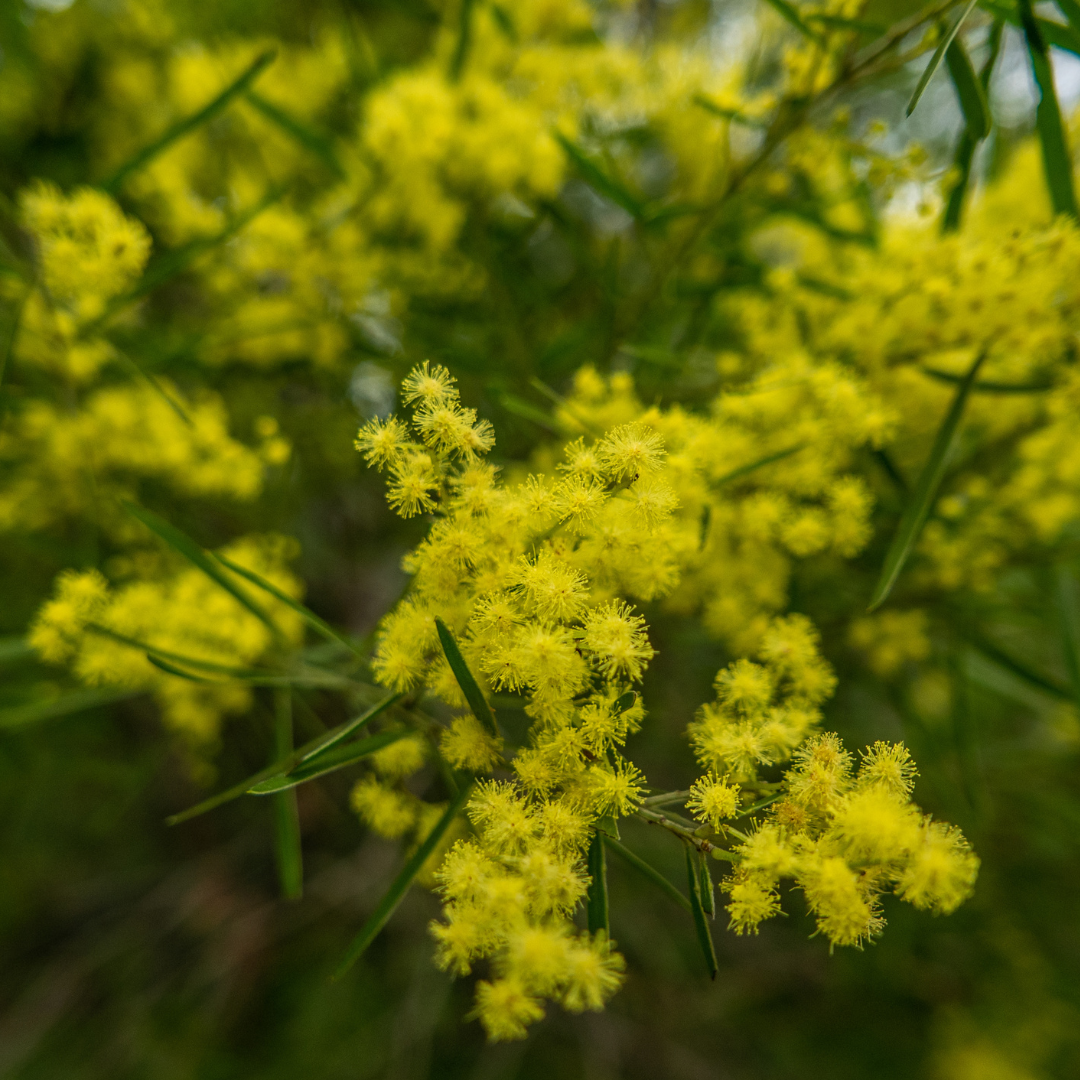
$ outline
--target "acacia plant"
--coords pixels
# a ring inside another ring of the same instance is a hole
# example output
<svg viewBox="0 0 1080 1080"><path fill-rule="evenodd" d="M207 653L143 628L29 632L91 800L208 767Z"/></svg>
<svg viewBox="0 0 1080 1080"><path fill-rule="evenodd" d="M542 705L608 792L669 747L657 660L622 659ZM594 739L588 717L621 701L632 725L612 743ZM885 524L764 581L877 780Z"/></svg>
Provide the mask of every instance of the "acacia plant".
<svg viewBox="0 0 1080 1080"><path fill-rule="evenodd" d="M1009 867L1017 845L993 832L995 804L1018 823L1041 792L1075 806L1057 771L1074 745L1080 686L1078 364L1080 249L1068 127L1056 96L1050 47L1080 54L1080 9L1058 0L1059 19L1023 0L940 0L910 13L856 0L751 5L467 0L435 4L408 35L387 15L319 15L304 38L197 34L198 13L130 0L106 19L83 1L25 18L0 69L0 139L9 149L1 208L0 527L12 613L0 659L16 661L0 725L46 735L44 720L83 712L123 719L152 700L183 782L205 790L171 809L174 828L235 799L270 804L274 855L284 896L303 894L303 849L315 842L296 792L352 768L348 805L368 832L403 844L399 871L339 962L342 974L369 948L414 883L435 890L443 907L430 928L436 964L458 977L476 973L475 1014L491 1040L522 1038L552 1001L570 1012L600 1009L630 975L607 890L608 855L678 908L715 978L717 926L747 935L784 910L807 910L828 946L872 946L898 901L950 916L974 891L980 860L953 820L961 820L987 866ZM999 124L994 86L1012 41L1039 94L1027 133ZM363 619L342 598L359 549L388 581ZM899 86L930 147L874 121ZM642 854L637 827L665 836L685 864L685 879ZM704 649L715 698L687 703L677 664L697 687L703 664L679 653L686 640ZM60 129L78 132L77 165L58 170L44 148ZM963 1033L941 1053L943 1076L985 1044ZM985 987L986 1010L1013 1005L1006 979ZM385 514L363 466L385 474ZM975 717L975 693L1001 732Z"/></svg>

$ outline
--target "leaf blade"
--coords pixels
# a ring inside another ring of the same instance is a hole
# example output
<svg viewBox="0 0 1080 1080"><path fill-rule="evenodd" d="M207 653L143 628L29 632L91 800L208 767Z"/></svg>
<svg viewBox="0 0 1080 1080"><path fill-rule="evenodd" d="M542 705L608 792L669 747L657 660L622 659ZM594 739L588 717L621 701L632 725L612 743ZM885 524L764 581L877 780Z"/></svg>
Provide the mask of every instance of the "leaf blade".
<svg viewBox="0 0 1080 1080"><path fill-rule="evenodd" d="M942 38L920 78L905 111L905 116L910 117L916 107L931 79L936 72L948 48L952 43L964 22L979 0L969 0L950 31Z"/></svg>
<svg viewBox="0 0 1080 1080"><path fill-rule="evenodd" d="M701 893L701 882L698 870L696 853L688 843L684 848L686 861L692 915L697 936L711 979L715 981L718 971L718 965Z"/></svg>
<svg viewBox="0 0 1080 1080"><path fill-rule="evenodd" d="M230 84L200 110L176 123L152 143L138 152L100 185L108 193L115 194L130 174L147 164L176 141L210 120L220 112L238 95L243 92L276 57L276 50L271 49L263 52Z"/></svg>
<svg viewBox="0 0 1080 1080"><path fill-rule="evenodd" d="M262 115L295 141L299 145L321 160L339 179L345 179L347 174L337 157L328 138L313 130L286 111L253 90L249 88L244 92L245 100Z"/></svg>
<svg viewBox="0 0 1080 1080"><path fill-rule="evenodd" d="M122 504L129 513L153 532L169 546L182 555L228 593L269 628L277 640L281 638L281 632L266 612L243 590L233 582L218 568L214 559L193 540L162 517L125 499Z"/></svg>
<svg viewBox="0 0 1080 1080"><path fill-rule="evenodd" d="M975 72L968 54L961 40L957 38L948 45L945 55L946 64L960 103L967 129L976 140L981 140L989 134L991 125L990 112L985 90Z"/></svg>
<svg viewBox="0 0 1080 1080"><path fill-rule="evenodd" d="M403 694L397 693L388 696L373 706L360 716L309 742L293 753L224 790L186 809L166 818L166 825L177 825L216 808L246 793L251 786L276 775L287 773L302 763L311 760L402 699Z"/></svg>
<svg viewBox="0 0 1080 1080"><path fill-rule="evenodd" d="M820 35L808 26L794 6L786 0L766 0L767 3L791 25L797 29L805 36L811 40L820 44L821 40Z"/></svg>
<svg viewBox="0 0 1080 1080"><path fill-rule="evenodd" d="M647 216L643 204L621 184L599 168L583 150L563 134L556 132L555 137L567 156L586 182L604 196L623 209L639 222L644 222Z"/></svg>
<svg viewBox="0 0 1080 1080"><path fill-rule="evenodd" d="M594 828L588 852L588 871L591 880L587 894L587 924L590 935L602 931L610 937L610 918L606 871L605 846L606 834Z"/></svg>
<svg viewBox="0 0 1080 1080"><path fill-rule="evenodd" d="M283 897L291 900L300 899L303 891L303 860L296 790L285 790L274 795L272 803L275 858ZM293 749L293 728L291 690L275 690L274 740L273 755L275 759L291 753Z"/></svg>
<svg viewBox="0 0 1080 1080"><path fill-rule="evenodd" d="M867 610L872 612L887 599L921 532L935 499L946 469L949 457L955 443L965 405L978 372L987 355L985 348L976 358L957 390L950 407L938 431L930 453L904 511L887 553L882 571Z"/></svg>
<svg viewBox="0 0 1080 1080"><path fill-rule="evenodd" d="M322 753L307 763L302 763L289 772L270 777L252 785L245 793L260 796L271 795L294 788L302 784L347 767L410 734L407 730L382 733L341 745L334 750Z"/></svg>
<svg viewBox="0 0 1080 1080"><path fill-rule="evenodd" d="M306 622L327 639L342 645L355 655L362 658L363 655L350 640L338 632L311 610L285 593L259 574L239 565L219 553L211 553L212 557L234 572L268 593L300 615Z"/></svg>
<svg viewBox="0 0 1080 1080"><path fill-rule="evenodd" d="M435 623L444 654L459 685L471 709L479 722L492 737L499 738L499 732L494 716L475 679L467 665L457 643L452 634L441 619L436 616Z"/></svg>
<svg viewBox="0 0 1080 1080"><path fill-rule="evenodd" d="M672 900L687 911L692 913L691 903L683 893L665 876L634 852L609 836L605 836L604 840L605 846L617 854L640 874L653 884Z"/></svg>
<svg viewBox="0 0 1080 1080"><path fill-rule="evenodd" d="M472 789L474 781L470 781L461 788L435 826L399 873L373 914L354 939L332 977L336 980L342 978L364 952L391 917L426 860L431 854L452 822L464 805Z"/></svg>
<svg viewBox="0 0 1080 1080"><path fill-rule="evenodd" d="M1043 157L1044 171L1054 213L1068 215L1075 220L1079 218L1072 172L1072 162L1054 83L1052 64L1030 0L1019 0L1018 8L1034 76L1041 97L1036 110L1036 125Z"/></svg>

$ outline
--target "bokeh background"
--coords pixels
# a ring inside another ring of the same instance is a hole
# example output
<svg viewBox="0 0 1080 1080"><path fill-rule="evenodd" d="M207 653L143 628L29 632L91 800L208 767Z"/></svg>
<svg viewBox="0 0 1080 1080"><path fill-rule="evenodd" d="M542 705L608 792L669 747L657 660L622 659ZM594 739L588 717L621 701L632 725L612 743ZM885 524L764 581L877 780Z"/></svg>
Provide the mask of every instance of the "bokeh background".
<svg viewBox="0 0 1080 1080"><path fill-rule="evenodd" d="M307 882L301 902L280 900L265 806L243 801L173 829L163 819L202 796L206 784L243 775L263 764L251 731L269 702L226 726L217 754L198 765L164 730L148 696L61 716L17 711L71 682L30 655L22 636L58 570L104 559L108 542L81 518L0 535L0 694L7 709L0 752L0 1076L30 1080L276 1078L636 1078L772 1080L874 1076L996 1080L1080 1076L1080 961L1076 884L1080 877L1080 762L1073 727L1046 736L1047 700L1007 672L958 684L912 677L904 692L875 679L842 643L828 653L842 680L826 720L851 746L881 738L907 738L923 769L916 797L927 810L961 824L984 862L975 897L952 917L936 919L893 903L886 935L867 949L829 951L797 904L752 938L716 933L720 977L707 981L689 922L612 864L612 927L632 974L604 1014L551 1015L522 1043L487 1047L470 1021L471 988L434 969L426 926L439 907L434 896L416 887L364 959L339 983L328 977L399 864L398 846L365 834L348 806L348 776L300 790ZM397 382L413 363L430 356L459 374L465 399L495 423L503 457L523 460L546 433L534 376L561 390L581 363L633 371L643 398L692 404L716 390L717 373L690 349L661 365L620 350L594 260L546 233L524 245L514 227L475 217L462 241L503 286L467 300L420 292L405 309L377 291L366 294L327 363L309 363L314 339L301 338L290 356L251 352L242 362L210 361L200 327L247 303L246 284L206 292L202 269L182 271L148 297L153 317L119 330L122 347L183 387L209 386L227 398L234 430L249 432L259 416L276 416L294 452L248 505L160 494L159 503L208 545L267 528L300 538L299 572L314 610L362 638L405 587L399 560L424 527L394 519L351 444L358 422L392 408ZM312 154L269 147L267 171L303 207L322 197L378 86L427 57L458 9L431 0L175 0L171 4L5 0L0 7L0 195L6 248L18 252L16 193L39 177L68 189L100 181L176 116L211 97L239 67L199 57L248 57L273 44L283 53L267 75L266 96L307 116L323 140ZM691 765L683 730L727 655L692 622L649 611L658 654L644 687L651 717L634 750L656 786L678 787ZM899 158L917 143L927 156L873 205L879 217L917 205L947 165L961 118L949 85L939 78L910 122L902 112L920 68L915 64L849 94L852 130L885 121L882 150ZM754 46L761 6L739 0L644 2L611 12L605 32L627 38L697 38L717 59ZM1034 92L1019 37L1011 29L992 93L998 129L979 157L979 175L991 175L1032 129ZM1017 645L1066 680L1035 567L1010 579L1010 624ZM265 130L225 112L200 137L206 155L221 154L222 176L205 175L207 205L253 168ZM826 630L850 604L811 566L797 568L791 595ZM617 231L619 208L570 180L552 201L596 232ZM154 218L153 198L141 189L120 194L121 205L147 220L159 258L182 251L196 233ZM626 825L636 847L675 878L681 855L643 826ZM880 533L849 575L850 590L868 595L888 538ZM743 287L758 271L733 228L727 287ZM1080 91L1077 62L1062 53L1057 72L1063 103L1071 109ZM872 3L863 17L887 25L915 7ZM32 376L11 368L3 393L31 393ZM321 68L333 69L316 107L304 112ZM312 710L333 716L336 706L311 694Z"/></svg>

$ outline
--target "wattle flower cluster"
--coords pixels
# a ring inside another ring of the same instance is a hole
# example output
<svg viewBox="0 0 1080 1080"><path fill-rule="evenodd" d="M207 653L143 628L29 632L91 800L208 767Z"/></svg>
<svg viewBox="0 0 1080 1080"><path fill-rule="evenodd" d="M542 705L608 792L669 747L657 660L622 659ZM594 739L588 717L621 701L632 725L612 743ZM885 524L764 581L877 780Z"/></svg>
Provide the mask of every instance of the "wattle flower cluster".
<svg viewBox="0 0 1080 1080"><path fill-rule="evenodd" d="M624 748L645 715L635 687L653 653L643 619L628 602L669 593L691 551L672 476L679 474L657 430L640 420L567 444L555 476L530 474L503 485L483 456L493 444L490 427L462 404L449 372L423 364L402 385L413 412L409 425L395 417L370 422L357 436L357 449L389 474L388 502L404 517L428 510L435 517L428 536L404 561L413 578L408 595L383 622L373 666L383 684L400 691L428 692L458 711L437 743L444 762L468 774L499 774L480 782L467 807L474 835L456 841L434 876L445 903L444 920L433 924L439 965L463 976L487 960L492 976L477 985L477 1014L492 1039L521 1037L550 999L572 1010L599 1008L620 983L623 963L603 930L593 935L576 930L571 917L591 885L584 858L596 830L642 810L647 781ZM883 926L875 896L888 884L920 906L950 911L968 892L978 865L957 832L921 820L908 801L912 769L903 746L875 746L856 780L836 735L813 735L835 680L808 620L798 615L773 619L760 636L757 663L741 659L717 675L717 703L705 706L689 733L706 773L683 799L705 825L673 828L686 845L733 861L731 925L742 933L779 910L776 882L794 876L833 943L858 944ZM442 645L437 620L450 630L482 691L515 695L532 722L526 745L512 748L471 711ZM408 770L361 781L353 797L362 816L388 836L389 808L411 798L393 786ZM763 791L773 807L765 824L742 833L732 820L756 812ZM784 781L767 782L761 771L793 761ZM706 838L736 837L740 845L727 852Z"/></svg>

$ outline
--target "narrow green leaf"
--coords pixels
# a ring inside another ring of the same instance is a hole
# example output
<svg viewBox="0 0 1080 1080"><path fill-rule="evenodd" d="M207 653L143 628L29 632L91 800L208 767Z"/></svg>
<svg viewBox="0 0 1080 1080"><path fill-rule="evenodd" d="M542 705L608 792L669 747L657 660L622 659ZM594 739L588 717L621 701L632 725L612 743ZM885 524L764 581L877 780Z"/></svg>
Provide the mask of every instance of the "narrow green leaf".
<svg viewBox="0 0 1080 1080"><path fill-rule="evenodd" d="M913 112L931 79L936 72L948 48L953 41L967 17L974 8L979 0L968 0L968 2L948 33L943 36L918 82L904 114L909 117Z"/></svg>
<svg viewBox="0 0 1080 1080"><path fill-rule="evenodd" d="M1054 214L1068 214L1074 219L1079 218L1073 181L1071 156L1068 149L1066 135L1054 84L1052 64L1030 0L1019 0L1018 8L1034 76L1041 96L1036 112L1036 125L1042 151L1045 174Z"/></svg>
<svg viewBox="0 0 1080 1080"><path fill-rule="evenodd" d="M697 853L688 843L685 847L686 864L690 896L690 903L696 932L711 979L715 980L718 972L718 966L701 893L701 883L697 863Z"/></svg>
<svg viewBox="0 0 1080 1080"><path fill-rule="evenodd" d="M991 123L990 111L985 90L975 72L970 59L961 39L957 38L948 47L945 54L946 64L955 88L965 120L966 128L976 140L981 140L989 134Z"/></svg>
<svg viewBox="0 0 1080 1080"><path fill-rule="evenodd" d="M495 390L493 392L500 404L506 411L530 421L555 434L559 433L551 416L530 403L512 394Z"/></svg>
<svg viewBox="0 0 1080 1080"><path fill-rule="evenodd" d="M555 137L572 163L586 182L598 192L625 210L637 221L644 222L646 215L643 204L620 183L609 176L578 146L559 132L555 132Z"/></svg>
<svg viewBox="0 0 1080 1080"><path fill-rule="evenodd" d="M430 833L408 861L392 884L375 911L353 941L334 974L334 979L340 979L364 952L391 917L426 860L435 849L445 832L464 805L472 789L473 781L464 785Z"/></svg>
<svg viewBox="0 0 1080 1080"><path fill-rule="evenodd" d="M1045 675L1033 669L1007 652L978 632L970 630L962 630L963 635L970 645L987 658L1017 676L1037 689L1044 691L1061 700L1072 700L1073 696L1070 692Z"/></svg>
<svg viewBox="0 0 1080 1080"><path fill-rule="evenodd" d="M1063 24L1037 16L1035 21L1045 44L1076 54L1080 56L1080 26ZM980 0L979 6L992 15L1018 27L1022 27L1019 11L1015 5L995 2L995 0Z"/></svg>
<svg viewBox="0 0 1080 1080"><path fill-rule="evenodd" d="M820 23L829 28L843 30L847 30L879 36L887 32L888 27L881 24L831 15L814 13L806 16L806 22Z"/></svg>
<svg viewBox="0 0 1080 1080"><path fill-rule="evenodd" d="M696 856L698 867L699 886L703 910L710 918L714 918L716 909L715 900L715 888L712 880L707 858L704 853L699 851Z"/></svg>
<svg viewBox="0 0 1080 1080"><path fill-rule="evenodd" d="M442 648L453 673L474 715L489 734L498 739L499 733L494 716L476 681L468 667L453 636L441 619L436 618L435 623Z"/></svg>
<svg viewBox="0 0 1080 1080"><path fill-rule="evenodd" d="M692 912L690 901L673 883L639 856L619 842L609 837L604 837L605 846L617 854L639 873L662 891L672 900L689 912Z"/></svg>
<svg viewBox="0 0 1080 1080"><path fill-rule="evenodd" d="M811 40L820 43L821 39L819 34L809 27L795 7L786 0L766 0L786 21Z"/></svg>
<svg viewBox="0 0 1080 1080"><path fill-rule="evenodd" d="M330 139L313 130L281 108L249 88L245 93L245 98L257 111L287 134L299 145L320 159L334 173L343 180L347 175L335 153Z"/></svg>
<svg viewBox="0 0 1080 1080"><path fill-rule="evenodd" d="M350 679L327 672L318 671L307 674L301 672L277 674L271 672L253 671L249 672L239 671L224 678L212 678L189 671L151 651L147 651L145 655L149 663L168 674L195 682L220 686L239 681L251 686L274 687L278 688L297 687L332 689L348 689L356 685Z"/></svg>
<svg viewBox="0 0 1080 1080"><path fill-rule="evenodd" d="M359 716L345 723L305 745L300 752L299 762L307 763L319 757L353 733L366 726L373 720L403 699L405 695L399 692L388 696L369 708Z"/></svg>
<svg viewBox="0 0 1080 1080"><path fill-rule="evenodd" d="M1056 599L1061 629L1062 649L1073 692L1074 699L1080 707L1080 584L1072 567L1065 565L1059 565L1055 572Z"/></svg>
<svg viewBox="0 0 1080 1080"><path fill-rule="evenodd" d="M296 790L283 790L273 795L272 804L275 857L282 894L287 899L300 899L303 889L303 860ZM291 691L287 689L275 690L274 738L273 759L277 760L291 753L293 749L293 724Z"/></svg>
<svg viewBox="0 0 1080 1080"><path fill-rule="evenodd" d="M603 834L616 840L621 840L620 832L617 818L610 815L605 815L598 818L594 825L595 830Z"/></svg>
<svg viewBox="0 0 1080 1080"><path fill-rule="evenodd" d="M270 629L276 638L280 638L280 631L266 612L220 568L213 557L188 536L155 513L125 500L121 502L128 512L153 532L167 544L201 570L212 580L232 596Z"/></svg>
<svg viewBox="0 0 1080 1080"><path fill-rule="evenodd" d="M247 669L224 665L159 648L145 641L122 634L96 623L87 623L85 629L89 632L104 636L142 652L152 654L156 657L197 669L230 676L236 678L259 677L270 675L274 672L257 669Z"/></svg>
<svg viewBox="0 0 1080 1080"><path fill-rule="evenodd" d="M638 697L637 691L630 690L621 695L614 703L614 713L616 716L621 714L634 706Z"/></svg>
<svg viewBox="0 0 1080 1080"><path fill-rule="evenodd" d="M349 639L338 632L307 607L286 594L260 575L232 561L219 553L213 553L213 557L231 570L265 591L296 612L319 633L329 640L345 646L350 652L359 657L364 656Z"/></svg>
<svg viewBox="0 0 1080 1080"><path fill-rule="evenodd" d="M761 799L746 807L737 814L736 818L745 817L775 802L784 797L784 793L780 792Z"/></svg>
<svg viewBox="0 0 1080 1080"><path fill-rule="evenodd" d="M712 483L714 488L740 478L768 465L784 459L804 449L807 444L798 444L786 449L773 453L753 462L738 468L722 476Z"/></svg>
<svg viewBox="0 0 1080 1080"><path fill-rule="evenodd" d="M1050 382L1028 383L1003 383L994 381L978 380L972 385L972 392L998 394L1021 394L1043 392L1052 389L1054 384ZM964 376L928 367L922 367L920 371L939 381L957 385L961 384L964 380Z"/></svg>
<svg viewBox="0 0 1080 1080"><path fill-rule="evenodd" d="M0 709L0 729L12 729L43 721L73 714L135 697L145 692L141 689L123 688L102 688L71 691L53 698Z"/></svg>
<svg viewBox="0 0 1080 1080"><path fill-rule="evenodd" d="M264 69L276 58L275 50L268 50L260 55L240 76L200 110L176 123L157 139L136 154L100 186L106 191L114 195L129 175L147 164L176 141L210 120L223 110L236 96L244 92Z"/></svg>
<svg viewBox="0 0 1080 1080"><path fill-rule="evenodd" d="M283 187L271 187L255 205L239 214L220 232L208 237L197 239L172 250L152 261L134 288L111 302L100 315L80 327L79 336L85 338L92 335L118 313L184 271L200 256L229 241L266 209L283 196L287 189Z"/></svg>
<svg viewBox="0 0 1080 1080"><path fill-rule="evenodd" d="M370 708L365 713L310 741L298 750L223 791L202 801L194 806L167 818L166 823L170 825L179 824L209 811L246 793L255 785L272 777L288 773L302 763L311 761L356 730L401 700L404 695L396 692Z"/></svg>
<svg viewBox="0 0 1080 1080"><path fill-rule="evenodd" d="M290 772L268 778L252 785L246 792L252 795L267 795L286 790L347 767L408 735L410 731L404 729L397 731L385 732L352 742L341 744L331 750L320 753L317 757L299 765Z"/></svg>
<svg viewBox="0 0 1080 1080"><path fill-rule="evenodd" d="M162 384L152 373L147 371L133 358L126 353L114 348L114 354L133 371L137 378L141 379L149 385L188 427L194 427L193 422L181 405L167 392Z"/></svg>
<svg viewBox="0 0 1080 1080"><path fill-rule="evenodd" d="M692 100L695 104L719 118L759 130L765 130L770 126L767 122L747 116L739 111L721 106L716 103L706 96L700 93L695 93Z"/></svg>
<svg viewBox="0 0 1080 1080"><path fill-rule="evenodd" d="M592 935L601 930L610 937L610 924L606 870L605 847L605 834L598 830L594 829L588 853L588 871L591 879L587 895L587 927Z"/></svg>
<svg viewBox="0 0 1080 1080"><path fill-rule="evenodd" d="M457 82L462 75L471 45L472 35L472 23L475 4L475 0L461 0L459 15L459 21L458 34L450 64L449 73L452 82Z"/></svg>
<svg viewBox="0 0 1080 1080"><path fill-rule="evenodd" d="M896 533L888 550L880 577L867 610L872 612L883 603L890 593L920 534L935 500L957 437L965 405L978 372L988 353L985 349L977 357L957 390L949 410L938 431L929 456L920 474L914 490L905 507Z"/></svg>

